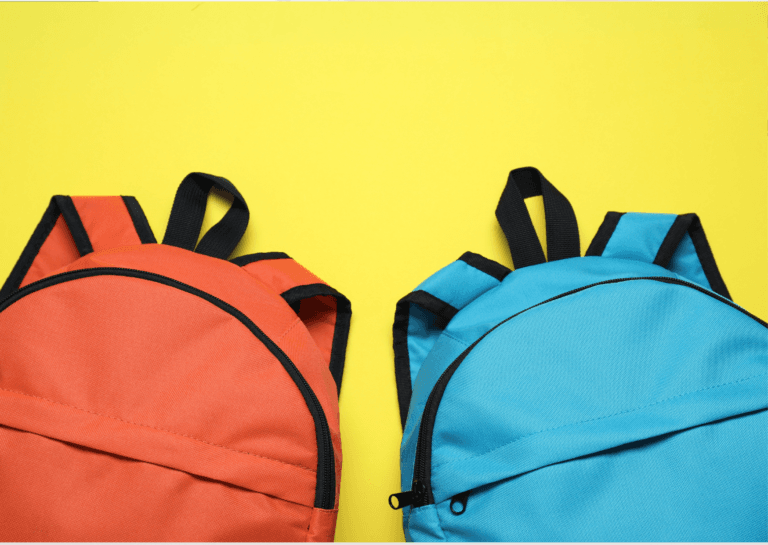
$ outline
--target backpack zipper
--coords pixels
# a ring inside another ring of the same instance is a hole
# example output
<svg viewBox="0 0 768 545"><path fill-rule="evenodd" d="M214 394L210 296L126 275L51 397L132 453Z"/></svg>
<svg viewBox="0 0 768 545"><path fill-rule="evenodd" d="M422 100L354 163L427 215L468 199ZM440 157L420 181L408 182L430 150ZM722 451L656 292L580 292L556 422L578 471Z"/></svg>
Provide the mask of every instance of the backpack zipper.
<svg viewBox="0 0 768 545"><path fill-rule="evenodd" d="M62 273L36 281L16 291L0 302L0 312L27 295L51 286L77 279L98 276L117 276L138 278L170 286L208 301L237 319L247 327L251 332L281 363L302 394L315 423L318 459L315 504L316 508L333 509L335 505L335 463L333 445L328 423L322 407L311 387L296 366L279 346L271 339L251 320L244 314L231 305L212 295L182 282L156 273L126 268L108 267L76 270Z"/></svg>
<svg viewBox="0 0 768 545"><path fill-rule="evenodd" d="M680 285L695 289L736 309L768 328L768 324L731 301L696 284L670 277L635 277L606 280L571 290L527 308L498 323L467 348L441 375L435 384L427 400L422 416L417 442L412 487L412 493L402 498L407 502L399 505L398 509L409 505L415 508L435 503L431 483L431 471L432 439L437 412L439 405L449 381L458 367L475 346L498 327L529 310L564 297L601 285L640 280L648 280Z"/></svg>

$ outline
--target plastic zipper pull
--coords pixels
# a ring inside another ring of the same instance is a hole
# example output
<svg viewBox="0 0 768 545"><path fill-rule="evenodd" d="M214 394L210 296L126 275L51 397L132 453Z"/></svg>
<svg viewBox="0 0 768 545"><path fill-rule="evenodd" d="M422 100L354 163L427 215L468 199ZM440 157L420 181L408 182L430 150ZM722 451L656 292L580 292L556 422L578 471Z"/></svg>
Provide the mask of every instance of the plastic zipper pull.
<svg viewBox="0 0 768 545"><path fill-rule="evenodd" d="M389 503L390 507L394 510L398 510L413 504L413 497L414 495L412 491L406 491L404 492L397 493L389 495ZM393 503L393 497L396 501L396 503Z"/></svg>
<svg viewBox="0 0 768 545"><path fill-rule="evenodd" d="M452 498L450 504L450 508L451 512L455 515L459 515L463 514L466 510L468 500L469 492L465 492L458 494Z"/></svg>
<svg viewBox="0 0 768 545"><path fill-rule="evenodd" d="M418 507L423 505L426 492L426 488L424 484L418 481L414 481L411 491L402 492L390 495L389 502L390 507L395 510L401 509L407 506L413 506ZM393 502L393 498L398 501L396 506Z"/></svg>

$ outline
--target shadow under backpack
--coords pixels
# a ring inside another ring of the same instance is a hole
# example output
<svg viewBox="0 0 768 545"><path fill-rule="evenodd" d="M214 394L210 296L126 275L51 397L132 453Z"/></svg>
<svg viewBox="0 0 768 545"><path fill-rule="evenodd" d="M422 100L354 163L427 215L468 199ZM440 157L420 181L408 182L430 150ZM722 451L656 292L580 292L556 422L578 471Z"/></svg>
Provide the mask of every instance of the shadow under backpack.
<svg viewBox="0 0 768 545"><path fill-rule="evenodd" d="M390 506L403 509L403 528L410 541L765 541L768 537L768 325L731 301L697 215L608 213L585 256L581 258L577 221L568 200L534 168L512 170L495 214L509 243L515 271L470 252L426 280L398 303L394 327L395 370L404 433L401 448L401 493L390 496ZM541 194L544 200L548 263L535 232L523 199Z"/></svg>
<svg viewBox="0 0 768 545"><path fill-rule="evenodd" d="M333 541L337 513L341 458L337 396L340 388L351 315L350 301L283 253L260 253L227 260L247 228L249 211L239 191L226 179L194 172L178 188L163 243L158 245L136 200L131 197L54 197L0 294L0 541ZM198 241L209 191L214 187L231 193L234 200L227 214Z"/></svg>

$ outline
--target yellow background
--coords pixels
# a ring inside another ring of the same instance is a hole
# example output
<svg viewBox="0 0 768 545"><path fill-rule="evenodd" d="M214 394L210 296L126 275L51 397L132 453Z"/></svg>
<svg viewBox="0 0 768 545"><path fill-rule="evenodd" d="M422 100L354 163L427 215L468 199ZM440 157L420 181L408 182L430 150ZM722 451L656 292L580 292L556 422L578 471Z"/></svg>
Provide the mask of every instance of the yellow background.
<svg viewBox="0 0 768 545"><path fill-rule="evenodd" d="M199 170L225 176L236 184L250 204L252 223L237 253L285 251L352 299L354 315L341 403L344 466L337 540L401 540L400 515L387 507L387 495L400 489L398 461L400 434L392 361L391 330L395 302L430 274L470 250L512 266L493 212L510 168L535 165L571 200L579 218L584 251L607 211L698 212L733 299L763 319L768 318L768 244L766 4L286 4L123 4L119 5L0 4L0 273L5 279L53 194L126 194L138 197L158 238L162 236L177 184L187 172ZM538 226L543 223L540 202L532 202Z"/></svg>

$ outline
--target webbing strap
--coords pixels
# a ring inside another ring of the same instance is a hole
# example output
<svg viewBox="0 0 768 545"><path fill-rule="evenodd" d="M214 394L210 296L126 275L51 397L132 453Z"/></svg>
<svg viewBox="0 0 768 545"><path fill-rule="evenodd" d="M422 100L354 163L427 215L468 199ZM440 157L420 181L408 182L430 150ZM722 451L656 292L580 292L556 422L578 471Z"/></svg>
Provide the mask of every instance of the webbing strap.
<svg viewBox="0 0 768 545"><path fill-rule="evenodd" d="M547 260L536 233L524 200L529 197L542 196L544 202L548 259L551 261L580 256L580 247L578 226L574 211L566 197L561 193L534 167L525 167L512 170L496 210L497 219L507 239L515 268L519 268L543 263Z"/></svg>

